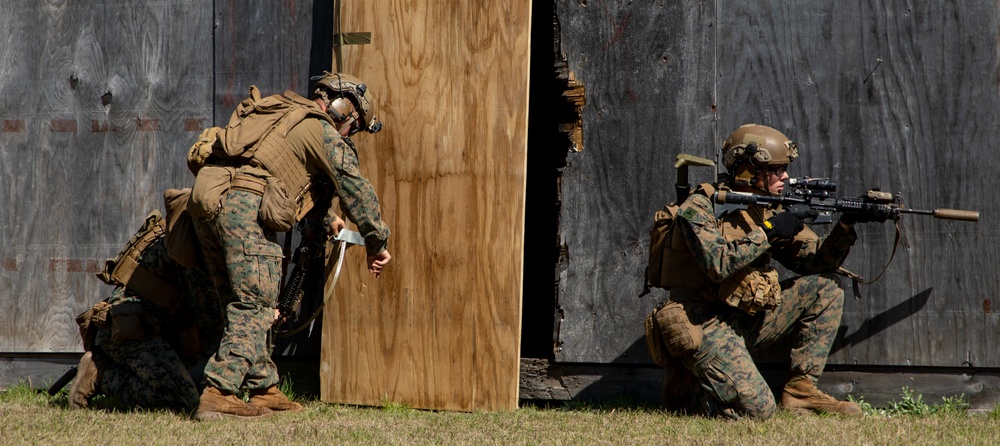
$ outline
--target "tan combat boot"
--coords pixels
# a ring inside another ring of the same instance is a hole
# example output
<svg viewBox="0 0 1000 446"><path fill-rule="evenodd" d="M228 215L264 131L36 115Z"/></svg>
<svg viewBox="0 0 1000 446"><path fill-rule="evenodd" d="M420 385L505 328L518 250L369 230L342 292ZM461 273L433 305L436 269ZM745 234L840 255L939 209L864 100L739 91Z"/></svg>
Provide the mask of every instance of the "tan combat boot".
<svg viewBox="0 0 1000 446"><path fill-rule="evenodd" d="M98 370L93 358L92 352L87 351L82 357L77 368L77 374L70 389L69 398L69 409L75 409L84 408L88 406L90 400L96 393Z"/></svg>
<svg viewBox="0 0 1000 446"><path fill-rule="evenodd" d="M198 408L195 414L195 419L202 421L218 419L229 417L238 418L253 418L270 416L273 412L269 409L260 407L252 407L240 399L234 394L227 394L222 392L218 389L211 387L206 387L201 396Z"/></svg>
<svg viewBox="0 0 1000 446"><path fill-rule="evenodd" d="M290 400L275 386L271 386L266 389L251 390L250 393L249 405L255 407L266 408L275 411L284 411L293 412L300 411L304 408L300 404Z"/></svg>
<svg viewBox="0 0 1000 446"><path fill-rule="evenodd" d="M845 401L839 401L816 388L812 379L808 377L798 377L791 380L786 384L782 393L782 406L787 409L806 409L818 412L831 413L846 415L858 415L863 414L858 404Z"/></svg>
<svg viewBox="0 0 1000 446"><path fill-rule="evenodd" d="M699 388L699 384L697 378L674 358L670 358L665 365L665 371L663 385L661 391L662 402L668 409L678 411L684 411L690 413L696 413L698 408L697 395Z"/></svg>

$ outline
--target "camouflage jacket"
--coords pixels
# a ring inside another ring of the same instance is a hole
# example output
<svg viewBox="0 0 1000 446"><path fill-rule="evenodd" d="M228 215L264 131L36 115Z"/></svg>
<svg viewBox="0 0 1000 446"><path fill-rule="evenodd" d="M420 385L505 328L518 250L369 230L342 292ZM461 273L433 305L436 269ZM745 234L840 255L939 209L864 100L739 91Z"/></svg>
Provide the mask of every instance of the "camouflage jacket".
<svg viewBox="0 0 1000 446"><path fill-rule="evenodd" d="M804 275L835 272L846 258L857 236L853 228L846 230L838 223L826 236L820 237L807 227L792 240L769 242L761 226L764 221L781 210L752 205L747 209L716 217L715 208L709 197L702 193L694 193L679 207L676 227L693 256L693 261L711 282L718 283L749 266L767 267L772 258L793 272Z"/></svg>
<svg viewBox="0 0 1000 446"><path fill-rule="evenodd" d="M387 224L382 220L379 201L375 189L369 181L361 175L357 149L351 138L341 137L334 127L323 121L319 121L323 128L323 146L326 152L313 154L321 169L333 180L333 184L340 201L340 207L347 215L349 219L357 225L361 234L364 238L368 255L373 255L385 250L391 232Z"/></svg>

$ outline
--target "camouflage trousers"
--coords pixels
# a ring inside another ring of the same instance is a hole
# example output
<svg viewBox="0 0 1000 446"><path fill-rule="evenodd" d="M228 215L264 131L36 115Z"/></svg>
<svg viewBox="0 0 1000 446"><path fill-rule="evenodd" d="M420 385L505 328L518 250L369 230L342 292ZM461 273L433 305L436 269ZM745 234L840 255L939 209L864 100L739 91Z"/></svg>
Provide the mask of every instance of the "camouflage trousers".
<svg viewBox="0 0 1000 446"><path fill-rule="evenodd" d="M111 342L111 329L99 331L95 340L94 361L99 371L97 388L100 393L113 397L130 407L153 408L161 408L185 412L193 411L198 406L200 392L180 358L175 351L165 340L158 336L153 336L126 342Z"/></svg>
<svg viewBox="0 0 1000 446"><path fill-rule="evenodd" d="M278 383L277 368L270 356L271 344L270 329L274 319L274 310L279 290L282 250L274 231L262 227L258 219L261 197L250 192L232 189L223 197L221 212L211 221L196 221L195 226L208 270L213 278L225 316L225 330L218 350L205 367L206 385L235 394L242 386L252 390L266 388Z"/></svg>
<svg viewBox="0 0 1000 446"><path fill-rule="evenodd" d="M734 309L702 313L696 309L689 311L689 318L695 323L700 323L704 332L702 344L693 354L678 361L693 374L698 386L693 390L703 412L708 415L730 418L767 418L775 414L778 409L775 397L754 363L750 353L791 335L790 370L792 376L809 376L815 381L822 373L839 327L843 309L843 291L834 279L815 275L790 279L782 282L782 297L780 305L775 309L751 316Z"/></svg>

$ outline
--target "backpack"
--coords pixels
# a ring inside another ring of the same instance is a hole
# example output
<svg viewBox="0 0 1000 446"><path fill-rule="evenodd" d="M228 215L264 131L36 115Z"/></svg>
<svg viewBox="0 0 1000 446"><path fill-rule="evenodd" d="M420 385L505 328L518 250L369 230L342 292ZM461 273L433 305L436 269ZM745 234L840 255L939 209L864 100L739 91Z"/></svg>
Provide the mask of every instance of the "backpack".
<svg viewBox="0 0 1000 446"><path fill-rule="evenodd" d="M252 159L258 143L274 131L284 137L296 125L308 116L324 120L334 125L332 117L316 108L314 102L291 91L280 94L262 97L259 90L254 84L249 89L250 96L242 101L235 109L226 127L211 127L204 130L188 153L188 167L195 175L205 163L210 156L223 160L231 159L242 160Z"/></svg>
<svg viewBox="0 0 1000 446"><path fill-rule="evenodd" d="M649 257L645 273L646 291L650 287L662 288L667 289L664 269L666 249L669 245L671 240L674 224L679 207L678 203L671 203L666 205L654 214L653 223L650 234Z"/></svg>

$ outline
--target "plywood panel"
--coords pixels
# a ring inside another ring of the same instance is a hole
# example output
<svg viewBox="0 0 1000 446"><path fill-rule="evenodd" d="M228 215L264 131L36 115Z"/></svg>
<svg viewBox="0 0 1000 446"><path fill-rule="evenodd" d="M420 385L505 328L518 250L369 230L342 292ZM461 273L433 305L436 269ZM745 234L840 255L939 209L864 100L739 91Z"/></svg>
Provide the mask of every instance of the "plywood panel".
<svg viewBox="0 0 1000 446"><path fill-rule="evenodd" d="M192 179L184 161L187 149L203 128L227 120L234 106L253 82L269 93L292 88L304 94L316 46L324 69L329 67L330 53L321 49L332 28L327 19L314 34L312 20L317 8L312 0L235 4L206 0L173 0L153 2L110 0L83 3L15 0L5 2L0 24L7 32L0 40L0 156L0 177L5 181L0 200L0 304L11 311L0 312L0 352L82 352L74 317L111 291L93 276L106 258L116 255L150 210L162 207L162 190L191 184Z"/></svg>
<svg viewBox="0 0 1000 446"><path fill-rule="evenodd" d="M747 121L771 122L802 144L802 161L793 165L793 174L830 177L840 181L842 194L857 195L872 187L902 193L905 204L919 208L947 207L974 208L990 216L998 207L982 193L996 183L983 159L990 157L988 148L1000 134L1000 91L997 55L997 3L986 1L957 5L866 2L850 7L804 3L791 8L752 8L740 2L726 2L724 17L742 17L745 25L720 27L719 54L731 67L721 72L719 86L720 124L728 129ZM1000 261L989 224L973 224L910 216L903 221L901 249L882 280L862 289L864 300L847 299L840 340L830 363L861 364L951 366L1000 364L1000 357L988 340L1000 334L1000 321L987 304L995 298L995 284L972 272ZM860 240L845 266L871 279L889 262L895 235L893 225L861 225Z"/></svg>
<svg viewBox="0 0 1000 446"><path fill-rule="evenodd" d="M314 23L314 18L330 20L327 9L332 0L289 0L277 2L237 2L215 1L215 59L213 67L215 72L215 120L221 124L226 123L238 103L248 96L248 87L252 84L257 85L263 95L279 93L289 89L305 96L310 85L309 77L319 74L330 66L330 54L324 51L323 40L331 34L332 24L328 22ZM318 65L314 69L312 62L314 58Z"/></svg>
<svg viewBox="0 0 1000 446"><path fill-rule="evenodd" d="M371 278L363 269L364 253L358 248L350 250L343 275L325 312L321 372L321 394L324 401L361 404L400 402L421 408L465 410L513 409L517 406L522 249L524 212L530 1L496 2L380 0L376 1L343 1L343 32L372 32L372 44L344 48L344 70L365 78L379 103L378 115L386 122L382 133L357 137L363 172L373 182L380 195L384 217L394 231L389 247L394 261L380 279Z"/></svg>
<svg viewBox="0 0 1000 446"><path fill-rule="evenodd" d="M989 341L1000 334L1000 320L994 310L996 280L988 272L1000 265L995 233L986 221L998 208L987 192L996 187L991 148L1000 135L1000 71L997 2L983 0L958 4L863 2L851 5L808 2L774 5L740 2L683 2L675 7L686 18L708 7L694 23L660 4L659 24L670 30L664 35L646 20L657 5L617 4L613 2L558 2L563 45L571 68L589 89L583 124L586 150L570 154L563 177L560 231L566 254L558 299L563 318L558 335L558 360L582 362L643 362L641 318L654 302L636 298L645 257L635 246L646 247L649 215L663 200L645 192L651 188L672 196L673 156L683 150L710 159L730 130L747 121L774 125L800 143L802 157L791 167L791 174L836 178L844 195L859 195L872 186L903 194L904 204L920 208L947 207L979 209L985 218L979 225L911 216L904 219L900 249L882 281L862 288L863 300L849 298L831 364L857 364L997 367L1000 357ZM859 228L861 239L845 266L871 279L889 260L895 236L893 225L865 225ZM678 70L661 81L643 49L683 42L693 48L672 58ZM627 81L635 72L649 80L645 89L631 96ZM704 114L709 102L717 108L710 124L688 125ZM662 90L693 91L674 107Z"/></svg>
<svg viewBox="0 0 1000 446"><path fill-rule="evenodd" d="M638 342L644 317L658 302L658 296L637 297L642 291L651 215L674 196L673 164L679 151L714 159L714 71L715 11L713 2L654 2L636 3L557 1L557 10L563 48L569 67L588 92L583 112L584 150L568 153L561 181L559 239L562 254L558 287L556 360L576 362L637 362L649 360L644 345ZM712 169L692 168L693 180L707 181L715 175Z"/></svg>
<svg viewBox="0 0 1000 446"><path fill-rule="evenodd" d="M7 309L0 314L0 351L31 352L81 352L80 337L72 318L111 290L93 276L104 259L115 255L149 211L162 206L162 191L189 176L184 161L186 146L211 119L211 3L192 1L131 2L111 1L80 3L16 0L5 3L0 23L5 31L0 48L0 123L0 176L5 182L0 198L0 307Z"/></svg>

